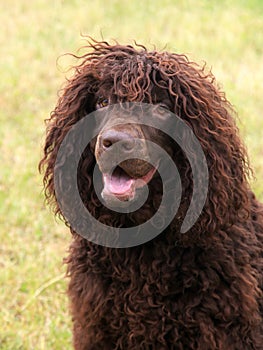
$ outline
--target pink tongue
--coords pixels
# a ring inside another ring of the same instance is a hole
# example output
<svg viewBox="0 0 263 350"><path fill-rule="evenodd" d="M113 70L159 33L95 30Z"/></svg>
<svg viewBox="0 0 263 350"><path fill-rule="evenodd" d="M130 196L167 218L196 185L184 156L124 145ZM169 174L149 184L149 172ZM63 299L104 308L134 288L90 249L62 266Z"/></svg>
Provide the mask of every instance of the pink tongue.
<svg viewBox="0 0 263 350"><path fill-rule="evenodd" d="M107 174L104 175L104 185L106 190L115 194L123 194L131 190L132 186L134 182L134 179L130 178L126 173L118 169L116 169L111 176Z"/></svg>

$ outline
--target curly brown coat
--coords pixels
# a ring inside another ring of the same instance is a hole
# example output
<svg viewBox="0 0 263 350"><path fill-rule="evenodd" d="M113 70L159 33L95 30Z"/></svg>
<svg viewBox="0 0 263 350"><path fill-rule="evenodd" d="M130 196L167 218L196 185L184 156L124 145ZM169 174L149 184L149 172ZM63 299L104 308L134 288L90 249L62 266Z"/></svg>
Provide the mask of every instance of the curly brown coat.
<svg viewBox="0 0 263 350"><path fill-rule="evenodd" d="M263 343L262 260L263 238L263 208L249 188L247 179L250 171L245 150L236 127L231 106L224 95L215 85L213 75L181 55L165 52L149 51L143 46L134 47L93 41L88 43L88 53L80 57L73 76L67 83L49 120L43 158L40 163L40 168L45 171L44 176L45 193L56 214L63 216L56 200L54 185L54 167L58 150L66 134L76 122L99 107L104 98L110 104L126 101L143 102L163 105L181 118L190 126L201 145L207 161L209 172L209 190L207 200L201 215L195 225L185 234L180 234L179 228L192 194L191 169L182 152L174 146L173 157L179 169L183 184L183 197L178 213L171 224L156 238L142 245L121 249L104 247L88 241L71 229L73 238L68 259L69 293L74 326L74 346L76 350L115 349L136 350L140 349L221 350L261 350ZM84 204L97 219L109 225L125 227L140 223L153 215L153 204L161 195L159 177L154 177L149 183L150 195L144 206L134 213L120 214L110 210L99 201L93 187L92 176L96 160L93 147L86 147L79 168L78 183Z"/></svg>

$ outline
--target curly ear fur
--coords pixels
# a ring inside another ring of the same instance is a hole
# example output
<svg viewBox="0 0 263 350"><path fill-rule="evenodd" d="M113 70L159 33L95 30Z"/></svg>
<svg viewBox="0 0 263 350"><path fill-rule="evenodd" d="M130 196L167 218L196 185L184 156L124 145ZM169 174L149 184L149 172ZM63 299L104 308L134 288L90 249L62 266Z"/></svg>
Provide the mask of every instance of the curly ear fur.
<svg viewBox="0 0 263 350"><path fill-rule="evenodd" d="M62 215L56 201L54 189L54 167L58 150L66 134L76 122L95 109L97 99L101 96L111 98L112 103L126 101L140 101L148 103L159 103L160 90L168 95L171 111L180 117L191 127L199 141L205 154L209 170L209 190L207 200L201 216L192 229L183 236L178 231L178 222L187 209L192 192L190 181L191 175L190 166L176 150L174 155L179 157L180 174L185 178L184 200L173 223L158 237L145 245L127 249L114 249L94 245L75 233L69 256L66 261L70 278L69 293L71 299L74 322L74 342L76 350L101 349L139 349L260 350L263 344L262 331L262 259L263 211L249 187L247 179L250 171L246 153L233 118L233 111L225 96L215 85L213 75L181 55L164 52L148 52L144 46L135 47L92 41L88 47L90 52L80 57L80 64L75 67L75 74L68 82L49 120L43 158L40 163L40 169L44 170L44 184L47 201L53 206L56 214ZM123 215L112 212L99 203L92 186L92 174L95 163L94 155L87 146L79 167L79 191L86 194L85 204L95 217L103 222L118 226L127 226L127 218ZM146 218L151 214L150 205L146 205L143 212L129 215L129 224L140 222L140 215ZM158 200L160 191L154 194Z"/></svg>

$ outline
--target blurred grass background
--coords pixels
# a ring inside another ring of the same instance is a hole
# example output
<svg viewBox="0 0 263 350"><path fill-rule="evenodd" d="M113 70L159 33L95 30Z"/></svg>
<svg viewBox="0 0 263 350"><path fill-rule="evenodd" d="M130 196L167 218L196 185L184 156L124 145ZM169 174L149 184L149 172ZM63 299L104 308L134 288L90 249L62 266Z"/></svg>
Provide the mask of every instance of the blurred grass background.
<svg viewBox="0 0 263 350"><path fill-rule="evenodd" d="M44 119L48 117L55 104L58 90L64 82L65 73L58 69L56 61L59 56L67 52L74 52L85 43L80 34L88 34L97 39L116 39L123 43L131 43L134 39L150 48L154 46L180 53L185 53L202 65L205 60L238 112L240 119L239 124L248 149L257 180L252 182L252 188L263 201L263 98L263 2L259 0L199 0L128 1L36 0L32 2L24 0L0 1L0 21L1 25L0 42L1 49L0 68L0 162L1 166L0 179L0 350L55 349L71 349L71 324L65 292L67 282L63 279L64 267L61 262L71 238L63 224L56 222L43 204L42 185L37 170L44 138Z"/></svg>

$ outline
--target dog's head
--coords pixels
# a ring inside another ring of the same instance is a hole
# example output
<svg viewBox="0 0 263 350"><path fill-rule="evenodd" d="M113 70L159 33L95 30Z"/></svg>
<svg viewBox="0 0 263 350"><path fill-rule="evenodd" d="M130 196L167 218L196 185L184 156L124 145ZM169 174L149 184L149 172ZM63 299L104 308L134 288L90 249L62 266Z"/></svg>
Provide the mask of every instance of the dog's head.
<svg viewBox="0 0 263 350"><path fill-rule="evenodd" d="M80 195L85 205L94 216L103 222L109 222L113 225L120 226L127 225L127 221L135 223L148 219L160 204L163 189L160 183L160 167L166 167L161 153L150 144L155 143L171 157L177 166L182 185L181 207L185 209L190 202L193 192L193 176L191 164L171 133L169 137L162 126L171 123L171 114L183 121L193 132L201 147L206 159L209 173L209 190L203 213L203 225L200 230L210 225L211 232L226 222L231 223L245 208L247 201L247 176L248 168L245 150L240 141L235 123L231 115L231 106L215 85L213 75L188 60L186 56L167 52L149 51L143 46L136 47L92 41L88 47L89 52L78 58L82 61L75 68L75 73L66 86L50 118L44 153L40 166L45 169L44 183L48 200L55 205L55 212L61 214L57 201L54 182L54 168L58 169L71 153L73 144L68 147L68 152L61 161L56 163L59 149L65 137L72 127L85 117L95 113L103 113L110 109L112 118L106 118L81 155L78 167L78 187ZM118 215L103 205L124 202L133 202L146 185L150 190L147 202L134 213L127 214L124 220L122 214ZM132 118L132 109L127 113L121 113L129 103L148 105L155 107L151 110L152 119L161 121L158 126L135 122ZM100 191L104 204L99 199L94 190L93 171L97 163L101 177ZM72 173L69 166L68 171L60 176L70 177ZM188 139L180 135L187 149ZM65 188L65 201L69 199ZM196 151L190 147L189 154Z"/></svg>

